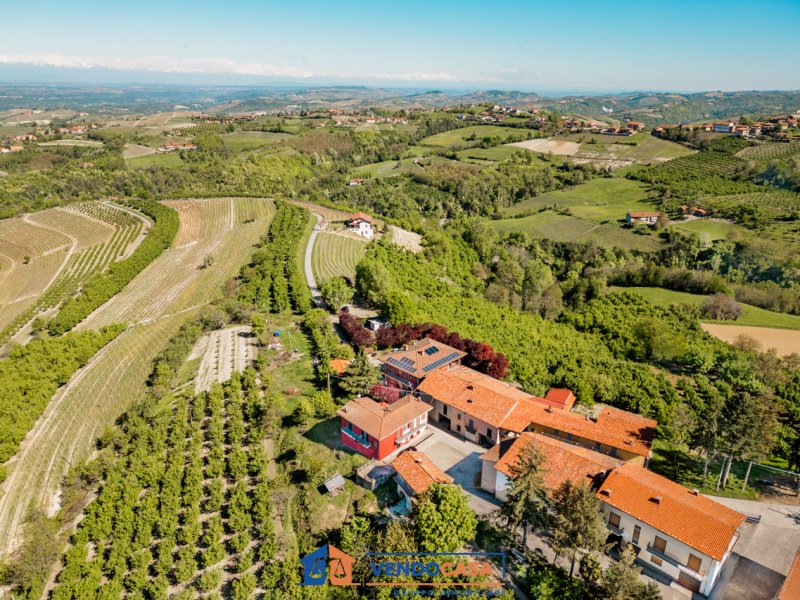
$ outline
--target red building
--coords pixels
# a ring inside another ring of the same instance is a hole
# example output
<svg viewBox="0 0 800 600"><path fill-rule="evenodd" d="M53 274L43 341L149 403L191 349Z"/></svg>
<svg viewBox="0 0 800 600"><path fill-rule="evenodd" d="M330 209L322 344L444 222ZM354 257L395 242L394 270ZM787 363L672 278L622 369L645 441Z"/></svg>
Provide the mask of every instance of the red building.
<svg viewBox="0 0 800 600"><path fill-rule="evenodd" d="M431 406L411 396L407 395L396 402L389 404L375 401L366 397L360 397L350 401L336 412L342 418L342 442L350 448L370 458L382 460L420 436L426 429L428 424L427 413L432 410Z"/></svg>
<svg viewBox="0 0 800 600"><path fill-rule="evenodd" d="M392 352L384 358L384 374L387 385L403 389L413 390L432 372L459 363L466 353L430 338L423 338L401 351Z"/></svg>

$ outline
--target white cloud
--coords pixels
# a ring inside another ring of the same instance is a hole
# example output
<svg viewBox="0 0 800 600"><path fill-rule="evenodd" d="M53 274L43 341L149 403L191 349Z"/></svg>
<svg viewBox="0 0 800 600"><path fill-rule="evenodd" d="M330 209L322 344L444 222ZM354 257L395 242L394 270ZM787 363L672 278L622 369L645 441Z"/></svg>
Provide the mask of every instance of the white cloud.
<svg viewBox="0 0 800 600"><path fill-rule="evenodd" d="M77 69L102 68L123 71L144 71L187 74L222 74L256 76L270 78L286 78L307 79L311 78L356 79L411 81L443 81L454 82L465 80L447 73L434 72L316 72L289 66L278 66L264 63L252 62L242 63L226 59L176 58L153 56L137 58L74 57L57 54L29 55L16 55L0 54L0 64L27 65Z"/></svg>

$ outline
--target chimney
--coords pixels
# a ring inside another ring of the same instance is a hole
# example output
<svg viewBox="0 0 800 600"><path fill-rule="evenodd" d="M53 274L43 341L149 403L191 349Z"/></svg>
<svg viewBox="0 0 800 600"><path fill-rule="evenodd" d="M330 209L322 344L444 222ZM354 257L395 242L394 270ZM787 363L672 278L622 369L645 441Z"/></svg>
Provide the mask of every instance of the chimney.
<svg viewBox="0 0 800 600"><path fill-rule="evenodd" d="M474 385L470 383L466 387L466 389L470 390L474 390Z"/></svg>
<svg viewBox="0 0 800 600"><path fill-rule="evenodd" d="M699 496L699 490L696 488L694 488L690 493L696 496Z"/></svg>
<svg viewBox="0 0 800 600"><path fill-rule="evenodd" d="M545 412L552 413L553 411L553 410L552 406L548 405L545 410L547 411Z"/></svg>
<svg viewBox="0 0 800 600"><path fill-rule="evenodd" d="M652 501L657 504L660 504L662 499L661 496L656 496L650 499Z"/></svg>
<svg viewBox="0 0 800 600"><path fill-rule="evenodd" d="M602 490L601 494L607 496L607 497L611 497L612 493L612 490L610 489L605 489L603 490Z"/></svg>

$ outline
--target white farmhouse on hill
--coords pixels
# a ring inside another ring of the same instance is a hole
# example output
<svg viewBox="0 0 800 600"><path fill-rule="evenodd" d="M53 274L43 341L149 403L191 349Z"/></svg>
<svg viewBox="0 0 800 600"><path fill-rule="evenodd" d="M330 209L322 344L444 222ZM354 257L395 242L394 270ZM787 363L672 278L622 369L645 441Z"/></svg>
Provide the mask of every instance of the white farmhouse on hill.
<svg viewBox="0 0 800 600"><path fill-rule="evenodd" d="M346 222L346 225L348 229L360 235L369 239L372 239L374 235L374 221L369 215L360 212L350 215Z"/></svg>

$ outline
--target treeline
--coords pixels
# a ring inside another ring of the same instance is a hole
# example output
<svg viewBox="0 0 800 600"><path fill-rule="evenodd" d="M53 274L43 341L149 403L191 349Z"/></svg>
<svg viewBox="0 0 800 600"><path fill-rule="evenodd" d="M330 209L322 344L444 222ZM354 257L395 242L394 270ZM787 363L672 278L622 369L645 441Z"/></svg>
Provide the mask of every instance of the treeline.
<svg viewBox="0 0 800 600"><path fill-rule="evenodd" d="M363 295L369 290L372 299L377 300L394 290L404 290L410 297L409 313L414 315L414 322L423 321L438 323L465 336L489 344L508 359L510 376L530 392L541 396L551 387L571 388L582 402L598 401L646 414L656 414L660 420L667 420L669 406L675 401L675 391L664 376L656 374L645 365L614 357L599 337L580 333L570 325L557 323L489 301L463 283L479 284L470 273L477 257L464 243L451 241L459 250L450 251L446 242L426 256L413 254L385 244L372 244L359 267L357 285ZM452 280L443 280L442 273L447 274Z"/></svg>
<svg viewBox="0 0 800 600"><path fill-rule="evenodd" d="M241 286L239 296L240 301L254 305L262 312L282 312L294 308L299 314L304 314L312 308L312 299L303 274L298 264L299 245L308 228L310 214L306 209L283 202L277 202L277 209L268 233L252 256L250 264L242 268L239 279Z"/></svg>
<svg viewBox="0 0 800 600"><path fill-rule="evenodd" d="M7 358L0 360L0 464L6 461L18 450L19 444L44 410L57 389L68 381L70 377L104 346L122 332L123 326L115 325L95 331L72 333L58 338L34 340L25 346L13 349ZM0 465L0 482L5 477Z"/></svg>
<svg viewBox="0 0 800 600"><path fill-rule="evenodd" d="M130 205L152 218L154 223L146 237L129 257L121 261L112 263L106 272L96 274L85 284L78 295L67 300L56 314L47 324L47 330L52 335L59 335L71 329L100 306L119 292L137 275L171 245L177 233L180 223L177 211L157 202L144 200L129 202Z"/></svg>

